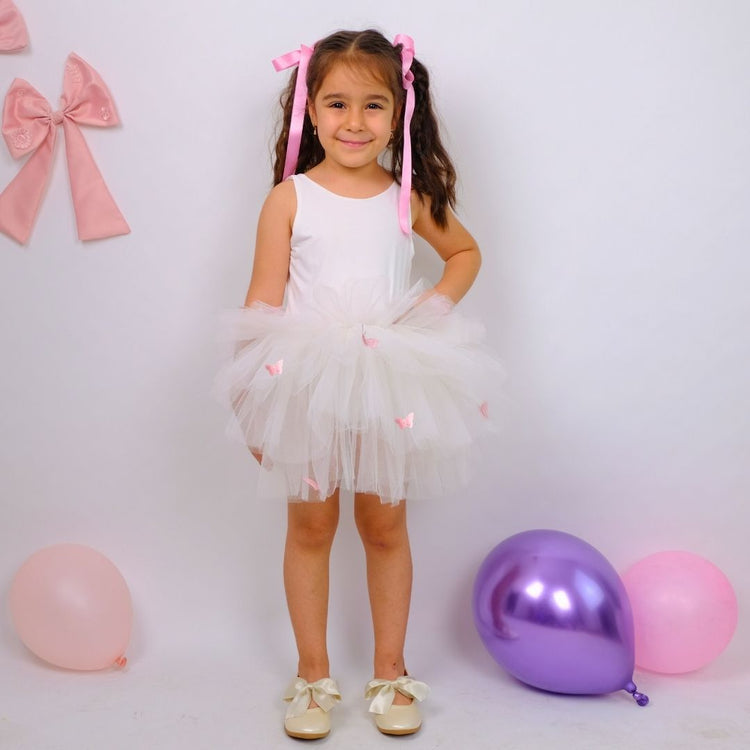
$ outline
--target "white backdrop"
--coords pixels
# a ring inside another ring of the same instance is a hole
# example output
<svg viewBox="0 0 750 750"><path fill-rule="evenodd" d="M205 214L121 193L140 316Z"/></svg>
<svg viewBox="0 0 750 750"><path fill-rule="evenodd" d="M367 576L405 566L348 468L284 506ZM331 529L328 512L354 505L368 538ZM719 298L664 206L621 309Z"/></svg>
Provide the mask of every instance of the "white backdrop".
<svg viewBox="0 0 750 750"><path fill-rule="evenodd" d="M682 548L708 557L728 573L746 614L748 598L750 467L749 336L750 75L749 6L741 0L598 2L593 0L437 3L384 0L360 11L339 0L255 4L234 0L129 0L18 0L32 34L30 51L0 57L0 85L22 76L56 104L66 55L74 50L98 70L113 92L123 126L84 134L109 187L133 230L129 236L87 243L77 241L61 138L52 179L31 240L25 249L0 236L0 512L0 596L25 558L43 545L72 541L96 547L117 564L131 586L136 612L130 663L146 662L157 654L240 653L286 678L295 665L282 588L283 505L261 505L252 497L257 468L244 450L223 437L226 413L207 396L221 353L214 340L217 311L242 303L249 276L256 215L270 184L269 144L284 76L274 73L269 59L339 28L380 27L389 37L403 31L415 37L418 57L430 68L448 143L460 173L460 214L483 247L484 269L464 305L487 321L490 341L507 363L510 407L504 436L481 451L476 478L460 496L410 509L416 574L412 621L413 647L423 662L445 654L478 653L469 610L471 581L486 552L512 532L551 527L579 535L601 550L620 571L649 552ZM334 554L331 629L333 659L354 661L367 678L369 623L361 552L346 504ZM743 619L731 650L712 667L720 674L748 671L747 626ZM4 611L0 624L0 661L26 659ZM9 183L19 166L0 152L0 186ZM422 247L419 267L435 279L440 268Z"/></svg>

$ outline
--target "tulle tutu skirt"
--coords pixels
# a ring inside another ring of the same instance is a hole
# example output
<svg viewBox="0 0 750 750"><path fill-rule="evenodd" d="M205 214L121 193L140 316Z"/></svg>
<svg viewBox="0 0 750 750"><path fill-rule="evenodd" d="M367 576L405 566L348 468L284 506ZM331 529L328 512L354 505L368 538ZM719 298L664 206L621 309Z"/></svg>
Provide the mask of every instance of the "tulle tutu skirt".
<svg viewBox="0 0 750 750"><path fill-rule="evenodd" d="M391 300L381 280L361 280L340 289L319 287L303 310L285 310L260 303L227 312L222 322L223 338L231 343L234 354L217 375L213 393L232 408L229 432L262 456L261 494L275 494L293 500L324 500L337 488L376 494L385 502L435 496L452 490L469 480L471 445L480 434L493 431L492 402L499 394L502 367L482 342L485 333L482 324L457 312L448 297L426 293L427 286L421 281L398 299Z"/></svg>

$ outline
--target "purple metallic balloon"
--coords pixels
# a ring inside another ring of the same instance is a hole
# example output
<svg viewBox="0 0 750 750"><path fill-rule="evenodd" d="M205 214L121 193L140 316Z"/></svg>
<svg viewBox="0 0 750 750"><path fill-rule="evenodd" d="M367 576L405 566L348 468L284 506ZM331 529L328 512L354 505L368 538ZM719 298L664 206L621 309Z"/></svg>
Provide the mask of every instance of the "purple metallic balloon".
<svg viewBox="0 0 750 750"><path fill-rule="evenodd" d="M627 690L641 706L648 704L648 697L638 692L632 680L634 665L634 631L631 607L622 581L607 559L592 546L573 535L553 530L532 530L509 537L494 548L485 559L476 577L473 600L474 621L482 641L495 660L519 680L543 690L569 694L600 694L622 689Z"/></svg>

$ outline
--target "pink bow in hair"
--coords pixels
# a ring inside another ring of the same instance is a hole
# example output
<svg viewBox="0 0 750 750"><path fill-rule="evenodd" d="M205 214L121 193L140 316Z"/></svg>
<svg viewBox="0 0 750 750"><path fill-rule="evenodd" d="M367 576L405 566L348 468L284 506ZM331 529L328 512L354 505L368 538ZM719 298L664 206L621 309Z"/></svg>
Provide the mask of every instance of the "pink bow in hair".
<svg viewBox="0 0 750 750"><path fill-rule="evenodd" d="M394 45L402 44L401 56L402 60L402 86L405 90L406 96L404 115L404 127L401 184L399 203L399 218L402 231L408 235L411 231L410 210L412 175L411 121L415 108L414 76L411 67L415 54L414 40L409 36L404 34L400 34L395 37Z"/></svg>
<svg viewBox="0 0 750 750"><path fill-rule="evenodd" d="M314 49L302 44L300 48L274 59L272 63L276 71L278 72L297 66L298 70L293 100L293 104L283 176L284 180L295 172L300 150L302 134L307 105L307 89L306 80L308 64Z"/></svg>
<svg viewBox="0 0 750 750"><path fill-rule="evenodd" d="M0 51L9 52L19 51L27 46L29 42L26 26L23 18L19 10L11 0L0 0Z"/></svg>
<svg viewBox="0 0 750 750"><path fill-rule="evenodd" d="M85 241L130 233L130 229L114 201L96 165L78 125L108 127L120 124L111 94L97 72L80 57L71 52L66 62L63 89L59 110L53 111L47 100L23 79L14 79L6 96L3 113L2 132L11 155L15 158L31 154L19 173L0 195L0 230L24 245L29 239L51 171L58 125L63 124L69 175L79 238Z"/></svg>

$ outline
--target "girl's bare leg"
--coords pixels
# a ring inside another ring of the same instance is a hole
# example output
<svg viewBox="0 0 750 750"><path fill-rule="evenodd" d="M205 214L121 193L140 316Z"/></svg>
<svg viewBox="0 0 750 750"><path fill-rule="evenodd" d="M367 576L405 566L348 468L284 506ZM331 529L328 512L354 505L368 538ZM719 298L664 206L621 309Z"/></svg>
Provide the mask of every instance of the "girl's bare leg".
<svg viewBox="0 0 750 750"><path fill-rule="evenodd" d="M397 505L383 504L378 496L358 492L355 496L355 521L365 549L368 587L373 624L375 646L374 655L374 677L391 680L405 674L404 649L412 586L412 562L406 522L406 504L403 500ZM395 704L407 704L411 700L397 692Z"/></svg>
<svg viewBox="0 0 750 750"><path fill-rule="evenodd" d="M284 580L287 602L299 656L298 675L310 682L330 676L326 634L327 627L329 589L329 567L330 553L339 518L339 493L337 491L324 502L289 502L288 507L288 524L284 560Z"/></svg>

